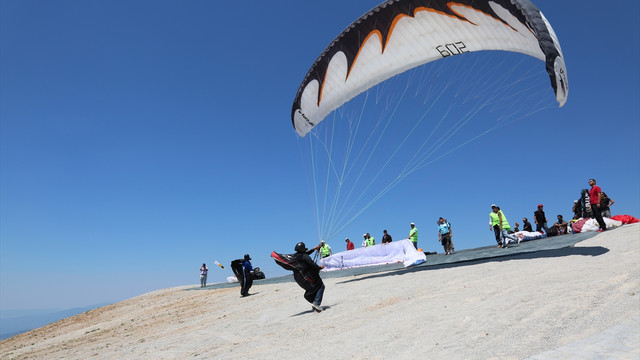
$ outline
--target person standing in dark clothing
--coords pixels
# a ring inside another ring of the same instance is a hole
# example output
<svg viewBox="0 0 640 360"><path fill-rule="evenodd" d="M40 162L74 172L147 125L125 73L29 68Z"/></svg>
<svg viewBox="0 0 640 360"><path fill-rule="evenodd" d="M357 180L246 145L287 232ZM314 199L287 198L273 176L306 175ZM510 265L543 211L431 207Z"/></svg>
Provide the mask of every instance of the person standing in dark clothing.
<svg viewBox="0 0 640 360"><path fill-rule="evenodd" d="M610 206L614 204L615 201L609 198L606 193L602 192L601 205L601 213L603 217L611 218Z"/></svg>
<svg viewBox="0 0 640 360"><path fill-rule="evenodd" d="M276 263L285 269L293 271L294 279L298 285L305 290L304 297L311 305L313 310L320 313L323 309L321 306L325 286L319 274L321 269L325 266L320 266L313 261L309 255L321 247L317 246L308 251L304 242L300 242L295 245L295 254L280 254L272 251L271 257L276 261Z"/></svg>
<svg viewBox="0 0 640 360"><path fill-rule="evenodd" d="M536 231L538 232L542 232L543 228L545 233L548 233L547 220L546 216L543 210L543 204L539 204L538 206L538 210L534 212L534 220L536 224Z"/></svg>
<svg viewBox="0 0 640 360"><path fill-rule="evenodd" d="M382 244L390 243L392 242L392 238L388 233L386 229L384 230L383 231Z"/></svg>
<svg viewBox="0 0 640 360"><path fill-rule="evenodd" d="M601 210L602 191L600 187L596 185L596 179L589 179L589 185L592 187L589 191L589 196L591 208L594 216L600 227L600 231L606 231L606 225L602 217Z"/></svg>
<svg viewBox="0 0 640 360"><path fill-rule="evenodd" d="M241 286L241 296L244 297L250 295L248 292L252 285L253 281L253 270L251 262L250 263L251 258L249 254L245 254L243 259L238 259L231 262L231 267L233 272Z"/></svg>
<svg viewBox="0 0 640 360"><path fill-rule="evenodd" d="M324 268L324 265L320 266L313 261L309 255L319 248L318 247L308 250L303 242L298 242L294 248L300 264L298 271L294 271L294 278L298 284L306 290L304 296L307 301L311 303L312 308L317 312L321 312L323 310L320 306L322 301L325 286L319 274L320 270Z"/></svg>
<svg viewBox="0 0 640 360"><path fill-rule="evenodd" d="M581 205L579 201L577 200L575 200L572 209L573 214L574 212L573 220L577 220L581 218Z"/></svg>
<svg viewBox="0 0 640 360"><path fill-rule="evenodd" d="M490 227L490 231L494 231L495 238L497 243L498 243L498 247L502 247L503 245L501 237L500 224L500 220L496 210L497 205L493 204L491 206L492 210L489 215L490 215L490 219L489 223Z"/></svg>

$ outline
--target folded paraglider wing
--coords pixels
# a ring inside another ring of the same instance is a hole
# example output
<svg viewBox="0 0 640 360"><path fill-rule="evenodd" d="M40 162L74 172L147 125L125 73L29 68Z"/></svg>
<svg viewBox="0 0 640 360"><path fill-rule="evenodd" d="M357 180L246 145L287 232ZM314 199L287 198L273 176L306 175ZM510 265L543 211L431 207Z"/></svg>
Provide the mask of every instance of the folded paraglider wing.
<svg viewBox="0 0 640 360"><path fill-rule="evenodd" d="M275 262L286 270L295 270L295 265L297 262L297 260L293 258L293 254L279 254L274 251L271 253L271 257L275 260Z"/></svg>
<svg viewBox="0 0 640 360"><path fill-rule="evenodd" d="M235 276L239 279L244 276L243 275L243 265L242 265L244 261L243 259L236 259L231 262L231 268Z"/></svg>
<svg viewBox="0 0 640 360"><path fill-rule="evenodd" d="M277 264L284 268L284 269L294 271L294 276L299 285L304 287L305 286L301 281L309 283L315 283L318 281L309 272L308 266L305 266L301 260L301 254L280 254L273 251L271 256Z"/></svg>
<svg viewBox="0 0 640 360"><path fill-rule="evenodd" d="M276 263L285 269L293 271L294 279L299 286L306 290L304 296L307 301L311 303L313 302L317 292L323 285L322 280L317 273L312 272L303 262L301 259L304 254L279 254L274 251L270 254Z"/></svg>

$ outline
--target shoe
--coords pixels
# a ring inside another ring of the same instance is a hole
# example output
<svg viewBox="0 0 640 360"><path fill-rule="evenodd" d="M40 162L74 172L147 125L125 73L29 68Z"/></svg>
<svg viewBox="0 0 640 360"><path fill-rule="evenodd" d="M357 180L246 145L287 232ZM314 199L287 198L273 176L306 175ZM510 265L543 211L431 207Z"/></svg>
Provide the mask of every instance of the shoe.
<svg viewBox="0 0 640 360"><path fill-rule="evenodd" d="M319 305L313 304L312 305L312 309L317 312L321 312L323 310Z"/></svg>
<svg viewBox="0 0 640 360"><path fill-rule="evenodd" d="M598 230L596 231L598 232L602 232L605 230L600 229Z"/></svg>

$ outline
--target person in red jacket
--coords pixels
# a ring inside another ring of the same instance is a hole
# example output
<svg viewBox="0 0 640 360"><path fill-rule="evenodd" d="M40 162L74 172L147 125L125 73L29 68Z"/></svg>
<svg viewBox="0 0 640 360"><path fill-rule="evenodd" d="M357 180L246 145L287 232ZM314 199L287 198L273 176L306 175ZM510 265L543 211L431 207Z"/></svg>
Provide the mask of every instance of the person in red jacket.
<svg viewBox="0 0 640 360"><path fill-rule="evenodd" d="M347 244L346 247L347 247L347 251L352 250L354 250L355 246L353 242L351 242L349 238L345 238L347 239L345 240Z"/></svg>
<svg viewBox="0 0 640 360"><path fill-rule="evenodd" d="M601 210L602 191L600 187L596 185L596 180L592 178L588 182L591 187L589 194L590 202L592 211L594 216L600 227L600 231L606 231L606 225L602 217Z"/></svg>

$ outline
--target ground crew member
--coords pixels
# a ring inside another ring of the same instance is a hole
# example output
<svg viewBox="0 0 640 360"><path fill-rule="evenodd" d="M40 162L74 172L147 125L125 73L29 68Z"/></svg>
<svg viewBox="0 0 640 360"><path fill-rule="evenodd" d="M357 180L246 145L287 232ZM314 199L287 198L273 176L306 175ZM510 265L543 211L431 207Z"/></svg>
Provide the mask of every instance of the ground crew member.
<svg viewBox="0 0 640 360"><path fill-rule="evenodd" d="M410 233L408 238L413 244L416 249L419 247L417 247L418 237L418 229L416 228L414 223L413 222L410 224L411 228Z"/></svg>

